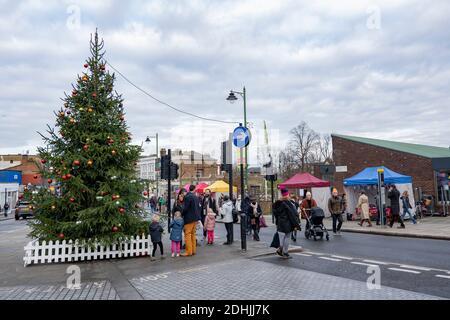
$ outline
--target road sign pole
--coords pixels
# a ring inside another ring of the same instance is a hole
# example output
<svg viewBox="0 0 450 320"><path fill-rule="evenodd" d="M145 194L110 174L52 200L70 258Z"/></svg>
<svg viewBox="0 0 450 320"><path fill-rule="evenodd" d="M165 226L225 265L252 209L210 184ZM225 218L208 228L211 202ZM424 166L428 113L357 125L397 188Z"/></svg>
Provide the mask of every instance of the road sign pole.
<svg viewBox="0 0 450 320"><path fill-rule="evenodd" d="M170 232L170 227L169 229L170 221L171 203L171 149L168 149L168 169L167 167L168 173L168 193L166 209L167 208L168 223L167 228L168 228L168 232Z"/></svg>

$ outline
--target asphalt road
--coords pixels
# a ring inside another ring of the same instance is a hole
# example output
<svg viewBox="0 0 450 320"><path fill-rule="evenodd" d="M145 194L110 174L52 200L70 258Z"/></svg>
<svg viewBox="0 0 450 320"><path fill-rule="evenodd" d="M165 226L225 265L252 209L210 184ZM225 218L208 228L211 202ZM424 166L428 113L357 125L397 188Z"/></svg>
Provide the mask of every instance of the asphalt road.
<svg viewBox="0 0 450 320"><path fill-rule="evenodd" d="M447 241L384 236L352 233L344 233L340 236L335 236L330 233L330 241L322 240L306 240L303 231L292 246L302 246L305 252L299 254L292 254L293 259L285 261L280 259L276 256L267 256L258 259L267 262L287 266L360 281L366 281L370 275L367 271L369 266L379 266L381 285L443 297L450 298L450 243ZM267 228L261 231L261 240L270 243L275 229Z"/></svg>
<svg viewBox="0 0 450 320"><path fill-rule="evenodd" d="M306 240L302 231L293 246L303 246L304 252L292 254L293 260L282 260L276 255L263 256L253 259L273 265L309 271L365 282L371 274L366 273L369 266L379 266L382 286L392 287L446 298L450 298L450 242L446 241L396 237L351 233L344 233L340 236L331 236L330 241L320 240ZM13 220L0 221L0 253L2 257L0 267L5 270L0 282L4 285L20 284L29 282L48 283L50 278L58 282L63 281L65 275L63 265L53 265L22 268L23 246L26 241L25 235L28 231L27 221L17 221ZM167 258L165 263L148 264L147 259L128 259L106 262L93 262L81 264L86 279L110 279L112 273L120 271L124 282L143 273L166 272L176 268L218 263L232 259L240 259L238 255L227 253L201 258L204 250L200 250L200 256L194 259L172 261ZM268 246L271 242L275 227L261 229L261 246ZM225 238L224 224L217 223L215 232L216 240L215 246L221 246ZM235 224L235 241L240 239L240 226ZM121 294L126 291L119 288ZM118 285L112 279L114 286ZM16 281L10 278L17 277Z"/></svg>

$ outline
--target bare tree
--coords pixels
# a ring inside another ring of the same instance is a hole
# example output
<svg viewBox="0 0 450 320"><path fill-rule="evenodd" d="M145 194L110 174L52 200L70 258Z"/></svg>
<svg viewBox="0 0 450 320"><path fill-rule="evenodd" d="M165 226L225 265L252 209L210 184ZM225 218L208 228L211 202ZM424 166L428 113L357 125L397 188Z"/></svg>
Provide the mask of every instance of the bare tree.
<svg viewBox="0 0 450 320"><path fill-rule="evenodd" d="M307 171L307 164L313 160L314 156L314 152L318 145L320 141L320 135L313 130L308 126L306 122L302 121L299 125L290 130L291 138L290 144L293 151L294 160L298 161L301 171Z"/></svg>
<svg viewBox="0 0 450 320"><path fill-rule="evenodd" d="M332 150L331 135L329 134L323 134L320 139L320 144L319 142L318 147L320 155L320 162L332 163L333 162L332 157Z"/></svg>
<svg viewBox="0 0 450 320"><path fill-rule="evenodd" d="M300 171L305 172L309 172L312 168L312 164L319 163L332 163L332 154L331 137L328 133L322 135L316 132L308 126L306 122L302 122L290 131L291 138L286 149L280 152L279 161L280 168L279 169L280 174L283 178L287 178Z"/></svg>

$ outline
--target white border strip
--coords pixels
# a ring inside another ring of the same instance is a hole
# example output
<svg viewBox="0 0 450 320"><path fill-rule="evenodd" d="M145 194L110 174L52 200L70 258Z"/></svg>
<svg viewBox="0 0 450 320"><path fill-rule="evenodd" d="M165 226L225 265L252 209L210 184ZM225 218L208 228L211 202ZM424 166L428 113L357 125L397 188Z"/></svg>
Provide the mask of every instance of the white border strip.
<svg viewBox="0 0 450 320"><path fill-rule="evenodd" d="M332 261L337 261L335 262L341 261L343 260L339 259L326 257L318 257L321 259Z"/></svg>
<svg viewBox="0 0 450 320"><path fill-rule="evenodd" d="M419 274L422 272L418 271L404 269L394 268L388 268L389 270L396 271L405 272L410 273Z"/></svg>

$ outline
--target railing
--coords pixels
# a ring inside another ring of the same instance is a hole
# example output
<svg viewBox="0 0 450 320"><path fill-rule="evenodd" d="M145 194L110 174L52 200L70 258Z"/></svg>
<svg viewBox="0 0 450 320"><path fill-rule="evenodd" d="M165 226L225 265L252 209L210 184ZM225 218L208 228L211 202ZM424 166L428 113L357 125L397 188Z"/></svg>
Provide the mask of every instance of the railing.
<svg viewBox="0 0 450 320"><path fill-rule="evenodd" d="M47 242L45 241L39 242L36 240L31 241L24 247L25 253L24 262L24 266L32 264L58 263L97 260L144 256L149 255L151 247L151 243L150 236L141 236L132 237L125 241L120 243L104 246L96 243L94 246L82 245L77 240L73 241L60 240Z"/></svg>

